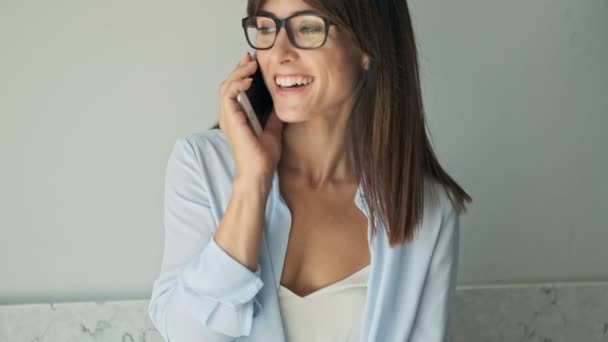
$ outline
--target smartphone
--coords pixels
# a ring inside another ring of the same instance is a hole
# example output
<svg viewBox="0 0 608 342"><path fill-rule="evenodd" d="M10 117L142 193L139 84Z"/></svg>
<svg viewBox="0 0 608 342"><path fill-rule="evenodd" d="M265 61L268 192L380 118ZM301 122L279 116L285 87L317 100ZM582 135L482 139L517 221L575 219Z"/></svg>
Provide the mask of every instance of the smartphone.
<svg viewBox="0 0 608 342"><path fill-rule="evenodd" d="M269 115L273 108L272 98L268 89L266 86L261 69L258 64L256 71L252 76L252 83L249 89L245 92L240 92L237 96L237 102L240 104L248 119L249 124L253 132L258 136L261 134L266 123Z"/></svg>
<svg viewBox="0 0 608 342"><path fill-rule="evenodd" d="M259 136L263 133L263 129L255 111L248 97L245 92L240 92L237 96L237 100L241 107L244 111L248 120L249 126L256 135Z"/></svg>

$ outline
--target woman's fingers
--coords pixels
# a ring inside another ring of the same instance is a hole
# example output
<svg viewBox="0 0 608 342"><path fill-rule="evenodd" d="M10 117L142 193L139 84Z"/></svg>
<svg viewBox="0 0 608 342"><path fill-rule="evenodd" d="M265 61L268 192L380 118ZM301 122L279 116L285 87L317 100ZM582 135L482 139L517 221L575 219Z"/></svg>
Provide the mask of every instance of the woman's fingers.
<svg viewBox="0 0 608 342"><path fill-rule="evenodd" d="M235 100L237 96L240 92L244 92L250 88L252 82L252 78L245 78L243 79L237 80L226 83L223 87L225 87L221 91L221 97L223 101L229 101L225 103L231 103L235 104Z"/></svg>
<svg viewBox="0 0 608 342"><path fill-rule="evenodd" d="M241 59L237 64L237 66L242 65L249 61L252 61L253 59L249 53L248 51Z"/></svg>
<svg viewBox="0 0 608 342"><path fill-rule="evenodd" d="M256 61L250 61L238 66L232 73L228 75L227 80L232 80L241 79L250 76L256 71L258 66Z"/></svg>
<svg viewBox="0 0 608 342"><path fill-rule="evenodd" d="M259 66L247 53L239 62L235 68L221 84L220 89L220 127L224 133L232 149L237 165L237 169L254 174L268 176L275 169L280 156L282 123L273 111L270 116L261 138L257 137L249 126L248 120L236 98L239 93L248 90L252 84L251 76Z"/></svg>
<svg viewBox="0 0 608 342"><path fill-rule="evenodd" d="M254 61L254 64L247 65L243 65L238 67L220 84L220 92L225 93L230 87L233 82L243 80L251 76L256 70L257 66Z"/></svg>

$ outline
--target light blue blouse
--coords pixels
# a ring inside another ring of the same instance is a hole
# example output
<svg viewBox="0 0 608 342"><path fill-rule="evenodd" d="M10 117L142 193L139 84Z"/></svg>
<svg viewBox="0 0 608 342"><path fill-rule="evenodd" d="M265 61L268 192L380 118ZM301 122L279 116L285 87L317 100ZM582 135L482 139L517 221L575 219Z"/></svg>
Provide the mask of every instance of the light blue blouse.
<svg viewBox="0 0 608 342"><path fill-rule="evenodd" d="M278 299L278 292L291 224L291 213L279 191L278 172L274 174L265 212L259 264L256 272L252 272L220 248L213 237L229 202L235 169L235 164L231 150L221 130L215 129L178 138L169 157L166 169L164 207L164 250L160 274L153 286L148 312L153 323L167 342L261 341L266 342L281 342L285 340ZM442 186L426 178L424 188L424 212L419 232L413 242L391 248L382 224L378 224L379 233L372 236L369 221L369 212L362 195L362 188L360 184L354 199L356 205L368 218L368 237L371 259L367 295L361 329L361 341L447 342L451 329L451 316L455 293L459 246L459 217Z"/></svg>

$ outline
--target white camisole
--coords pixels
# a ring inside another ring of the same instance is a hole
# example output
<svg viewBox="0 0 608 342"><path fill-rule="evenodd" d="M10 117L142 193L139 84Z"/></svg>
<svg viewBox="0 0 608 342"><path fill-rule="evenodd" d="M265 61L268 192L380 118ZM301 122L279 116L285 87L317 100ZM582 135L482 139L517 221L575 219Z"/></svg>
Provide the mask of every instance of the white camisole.
<svg viewBox="0 0 608 342"><path fill-rule="evenodd" d="M300 297L285 287L281 285L279 291L279 302L285 334L288 342L319 342L323 341L342 342L358 342L360 333L367 290L367 285L370 265L369 265L346 278L318 290L304 297Z"/></svg>

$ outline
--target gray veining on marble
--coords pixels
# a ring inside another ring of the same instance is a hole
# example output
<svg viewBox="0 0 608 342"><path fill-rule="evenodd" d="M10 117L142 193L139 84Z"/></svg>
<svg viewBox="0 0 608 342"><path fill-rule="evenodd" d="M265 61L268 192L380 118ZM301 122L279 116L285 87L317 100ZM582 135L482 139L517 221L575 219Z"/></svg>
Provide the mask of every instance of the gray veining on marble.
<svg viewBox="0 0 608 342"><path fill-rule="evenodd" d="M608 342L608 284L565 285L559 285L470 288L459 288L457 292L453 342ZM0 306L0 342L163 342L162 338L154 328L147 315L148 301L144 300L127 301L10 305Z"/></svg>
<svg viewBox="0 0 608 342"><path fill-rule="evenodd" d="M153 326L147 315L147 301L141 300L128 301L67 303L0 306L0 342L123 342L163 342L162 338Z"/></svg>
<svg viewBox="0 0 608 342"><path fill-rule="evenodd" d="M456 314L454 318L454 342L492 342L496 341L539 342L608 342L608 284L588 284L586 285L551 285L458 290Z"/></svg>

